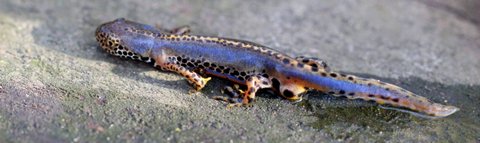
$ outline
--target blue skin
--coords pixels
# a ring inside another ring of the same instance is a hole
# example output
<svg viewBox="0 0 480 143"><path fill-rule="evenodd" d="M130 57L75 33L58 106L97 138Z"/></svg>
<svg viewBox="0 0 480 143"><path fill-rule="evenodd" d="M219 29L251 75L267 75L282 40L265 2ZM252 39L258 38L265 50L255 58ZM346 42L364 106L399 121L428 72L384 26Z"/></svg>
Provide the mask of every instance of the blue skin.
<svg viewBox="0 0 480 143"><path fill-rule="evenodd" d="M285 65L279 61L270 57L265 56L260 53L239 48L221 45L213 43L201 43L193 41L185 42L169 41L161 40L146 36L137 34L128 33L124 31L125 26L130 26L137 29L141 29L153 32L155 34L166 34L151 26L127 21L119 19L107 28L101 29L108 33L113 31L119 35L124 45L128 47L136 47L129 49L136 53L142 54L152 50L152 55L159 55L165 51L169 51L173 53L179 53L187 55L191 57L202 57L213 63L229 63L225 66L233 67L241 71L249 71L253 70L260 71L264 69L276 69L272 72L278 72L284 75L294 77L334 90L343 90L347 92L354 92L367 93L392 97L396 95L392 91L388 91L383 88L376 86L368 86L354 83L347 81L343 81L328 77L322 77L317 74L294 68ZM225 77L237 83L244 83L244 81L230 75L217 72L216 71L206 69L209 73ZM219 55L230 55L228 56L217 56Z"/></svg>

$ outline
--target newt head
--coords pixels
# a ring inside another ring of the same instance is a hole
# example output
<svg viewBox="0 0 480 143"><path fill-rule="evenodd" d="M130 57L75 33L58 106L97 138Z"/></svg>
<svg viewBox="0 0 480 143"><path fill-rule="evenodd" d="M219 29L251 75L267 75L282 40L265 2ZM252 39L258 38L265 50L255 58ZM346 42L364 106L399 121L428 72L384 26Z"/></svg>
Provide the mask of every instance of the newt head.
<svg viewBox="0 0 480 143"><path fill-rule="evenodd" d="M155 28L150 26L126 20L122 18L120 18L113 21L105 23L101 25L97 28L95 33L96 39L99 43L102 49L109 53L113 55L131 59L144 61L146 62L150 62L150 59L147 54L153 46L154 42L153 38L155 34L160 33Z"/></svg>

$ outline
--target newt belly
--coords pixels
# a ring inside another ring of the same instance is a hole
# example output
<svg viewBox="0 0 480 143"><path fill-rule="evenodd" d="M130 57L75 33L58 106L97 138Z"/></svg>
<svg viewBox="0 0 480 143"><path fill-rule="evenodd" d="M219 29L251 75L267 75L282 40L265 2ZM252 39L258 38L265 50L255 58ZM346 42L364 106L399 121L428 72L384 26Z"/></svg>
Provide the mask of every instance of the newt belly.
<svg viewBox="0 0 480 143"><path fill-rule="evenodd" d="M233 106L250 104L253 100L257 91L264 88L271 88L283 97L292 101L298 101L307 90L316 90L336 96L344 96L350 99L361 99L390 105L399 110L427 117L445 117L459 110L457 107L434 103L426 98L418 95L394 85L373 79L368 79L339 73L331 71L323 61L316 58L302 57L294 58L264 46L250 42L218 37L190 35L188 27L182 27L171 30L166 30L122 19L118 19L99 26L96 31L96 39L104 50L113 55L151 63L156 67L163 70L177 73L185 77L194 87L196 91L201 90L210 79L204 75L223 78L247 86L246 91L237 96L230 98Z"/></svg>

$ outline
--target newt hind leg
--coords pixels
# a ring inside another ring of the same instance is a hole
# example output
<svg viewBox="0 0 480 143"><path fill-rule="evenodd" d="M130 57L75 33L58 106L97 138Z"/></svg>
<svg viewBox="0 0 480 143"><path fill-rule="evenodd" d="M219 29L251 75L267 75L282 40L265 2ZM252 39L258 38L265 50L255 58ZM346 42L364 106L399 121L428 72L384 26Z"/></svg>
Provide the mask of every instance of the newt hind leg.
<svg viewBox="0 0 480 143"><path fill-rule="evenodd" d="M233 86L226 86L221 90L222 94L226 95L229 97L221 96L214 96L212 97L213 99L223 101L229 103L241 103L242 99L242 94L244 94L244 91L241 89L240 89L238 84L236 84L232 87Z"/></svg>
<svg viewBox="0 0 480 143"><path fill-rule="evenodd" d="M239 89L238 88L234 89L230 87L227 87L225 91L231 94L231 97L225 97L215 96L214 99L218 100L222 100L228 102L227 108L243 106L247 106L251 105L250 103L254 101L256 93L259 89L265 88L269 88L273 87L269 79L262 76L256 75L258 76L251 76L250 78L246 79L245 83L247 87L247 91L243 91Z"/></svg>

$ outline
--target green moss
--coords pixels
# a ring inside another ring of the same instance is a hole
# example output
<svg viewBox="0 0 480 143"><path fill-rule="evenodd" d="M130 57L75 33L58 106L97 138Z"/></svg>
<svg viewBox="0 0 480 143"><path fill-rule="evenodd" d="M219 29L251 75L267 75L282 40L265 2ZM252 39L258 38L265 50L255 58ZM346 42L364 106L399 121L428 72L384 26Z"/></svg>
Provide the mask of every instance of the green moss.
<svg viewBox="0 0 480 143"><path fill-rule="evenodd" d="M60 74L62 72L59 69L39 59L33 59L32 61L31 59L30 65L31 65L35 68L40 69L40 71L42 71L50 74L51 75L55 76ZM34 69L34 71L36 71L38 70Z"/></svg>
<svg viewBox="0 0 480 143"><path fill-rule="evenodd" d="M9 74L11 74L14 70L15 72L14 64L10 62L4 60L0 60L0 75L3 75L1 76L0 76L0 80L6 80L1 82L4 83L6 83L4 82L9 81Z"/></svg>

